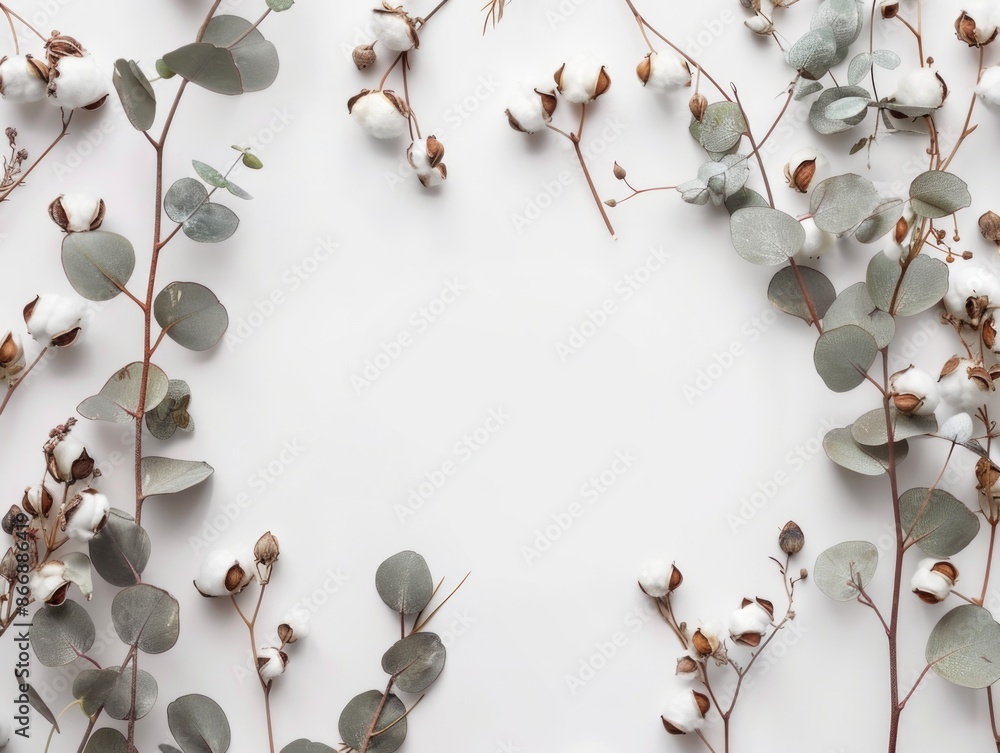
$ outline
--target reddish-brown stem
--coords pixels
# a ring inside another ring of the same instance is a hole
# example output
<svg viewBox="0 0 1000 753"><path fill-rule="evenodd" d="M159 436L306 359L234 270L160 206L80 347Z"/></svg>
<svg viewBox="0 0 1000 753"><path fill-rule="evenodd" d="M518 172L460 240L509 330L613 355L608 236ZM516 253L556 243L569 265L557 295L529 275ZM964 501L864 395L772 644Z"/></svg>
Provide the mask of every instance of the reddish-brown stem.
<svg viewBox="0 0 1000 753"><path fill-rule="evenodd" d="M382 90L389 76L396 66L404 57L406 53L399 53L384 74L379 83L378 90Z"/></svg>
<svg viewBox="0 0 1000 753"><path fill-rule="evenodd" d="M998 753L1000 753L1000 731L998 731L994 704L992 690L992 685L986 688L992 733L997 747Z"/></svg>
<svg viewBox="0 0 1000 753"><path fill-rule="evenodd" d="M12 36L15 55L20 55L19 42L13 20L9 10L4 6L0 5L0 9L4 14L8 22Z"/></svg>
<svg viewBox="0 0 1000 753"><path fill-rule="evenodd" d="M6 200L15 189L22 185L24 181L55 147L59 143L63 140L68 133L69 126L75 112L72 110L68 116L63 116L62 123L62 128L60 132L57 136L34 162L30 167L19 176L16 182L0 194L0 202Z"/></svg>
<svg viewBox="0 0 1000 753"><path fill-rule="evenodd" d="M249 36L253 32L254 32L272 11L269 7L245 32L234 41L227 46L227 49L232 49Z"/></svg>
<svg viewBox="0 0 1000 753"><path fill-rule="evenodd" d="M40 361L46 353L48 349L47 347L42 349L38 355L27 368L10 383L2 402L0 402L0 416L8 404L14 392Z"/></svg>
<svg viewBox="0 0 1000 753"><path fill-rule="evenodd" d="M907 702L917 689L923 679L931 668L931 664L928 664L915 681L913 686L904 698L900 701L899 706L900 711L904 708Z"/></svg>
<svg viewBox="0 0 1000 753"><path fill-rule="evenodd" d="M944 475L950 462L956 444L953 441L945 461L944 465L932 485L928 488L923 501L914 518L914 519L905 533L903 539L905 548L908 539L912 536L915 529L921 518L929 507L933 492L937 487Z"/></svg>
<svg viewBox="0 0 1000 753"><path fill-rule="evenodd" d="M984 580L979 605L981 605L985 603L991 573L997 535L997 531L998 521L991 521L990 538Z"/></svg>
<svg viewBox="0 0 1000 753"><path fill-rule="evenodd" d="M11 16L16 19L37 36L44 42L47 41L46 37L40 32L34 26L21 16L19 15L4 4L0 3L0 8L9 19ZM12 26L12 33L14 37L15 49L17 49L17 39Z"/></svg>
<svg viewBox="0 0 1000 753"><path fill-rule="evenodd" d="M374 713L368 730L363 738L361 747L359 753L366 753L373 737L376 731L378 720L384 708L390 694L396 678L394 674L389 680L386 688Z"/></svg>
<svg viewBox="0 0 1000 753"><path fill-rule="evenodd" d="M962 131L946 160L939 164L939 170L947 170L965 139L975 130L975 126L970 128L971 120L976 104L978 98L974 90L972 95L969 107L966 116ZM984 48L980 46L979 53L977 75L977 85L981 77L983 69L984 55Z"/></svg>

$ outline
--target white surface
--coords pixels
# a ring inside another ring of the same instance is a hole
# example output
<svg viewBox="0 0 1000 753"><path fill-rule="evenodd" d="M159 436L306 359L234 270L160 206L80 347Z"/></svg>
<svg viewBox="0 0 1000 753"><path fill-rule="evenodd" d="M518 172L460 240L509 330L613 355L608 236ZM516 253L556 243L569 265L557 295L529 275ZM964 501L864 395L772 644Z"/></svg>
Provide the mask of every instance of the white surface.
<svg viewBox="0 0 1000 753"><path fill-rule="evenodd" d="M339 710L358 692L385 686L379 662L397 627L372 586L377 563L400 549L418 549L447 587L471 569L467 584L434 621L451 643L447 670L412 717L405 751L567 753L702 749L696 739L667 739L658 719L678 681L672 676L678 646L634 583L647 556L676 560L686 576L676 607L690 621L729 613L751 594L782 601L773 562L779 528L793 517L807 534L800 566L844 538L887 542L886 482L848 478L821 453L820 438L876 404L871 390L832 396L811 368L813 337L799 320L774 315L764 293L772 271L750 266L734 255L721 211L684 205L674 193L650 194L610 212L621 240L609 240L569 147L552 133L527 138L510 130L503 115L505 93L521 78L546 82L567 55L589 48L606 61L614 85L591 110L585 140L602 197L625 195L610 173L616 158L637 185L675 184L692 178L702 157L688 136L687 90L662 96L642 90L632 71L646 50L624 3L581 0L514 2L500 27L481 38L479 3L453 2L424 29L409 83L422 128L445 142L449 180L429 193L410 175L397 179L406 144L369 141L346 114L346 99L377 81L384 62L362 75L349 62L350 49L364 38L367 3L301 2L263 27L283 56L279 82L269 91L230 100L190 88L168 147L167 181L191 174L190 158L220 165L233 157L228 145L256 141L267 169L235 177L257 200L240 207L243 224L233 240L214 248L179 239L167 248L159 280L195 280L210 286L229 308L235 340L206 355L165 344L155 360L172 376L190 382L197 431L167 444L148 439L146 451L209 461L217 471L211 482L180 498L150 500L143 519L155 542L145 580L170 589L182 602L182 634L174 651L141 661L159 680L160 701L138 728L143 752L166 740L165 703L191 691L217 698L233 721L233 752L266 750L259 688L240 668L248 651L242 626L226 603L202 600L191 585L208 535L236 547L271 528L283 545L264 613L275 619L295 603L332 589L331 572L348 579L315 610L312 635L290 649L291 664L271 698L279 746L303 736L336 745ZM769 655L737 708L734 751L857 753L884 750L887 698L884 638L868 610L829 602L807 581L797 601L798 621ZM70 292L59 265L60 232L45 217L46 204L62 191L97 191L108 201L105 228L128 235L146 259L152 208L152 149L111 107L81 117L47 164L3 208L1 321L18 327L21 307L38 291ZM122 298L101 307L82 344L30 379L4 416L3 489L9 502L33 479L45 433L140 351L136 309ZM651 21L697 55L721 82L737 82L758 135L771 123L790 75L772 44L749 35L736 0L641 5ZM208 2L20 2L28 14L57 9L42 25L73 34L105 58L137 58L145 64L190 38ZM900 751L991 751L985 696L931 678L905 711ZM902 190L925 163L920 138L879 144L867 174L864 154L845 157L860 129L826 143L836 171L858 171ZM954 169L972 183L974 206L962 214L966 248L991 256L973 224L995 194L995 113L980 111L981 129ZM952 87L943 129L954 134L964 114L975 58L951 36L955 2L925 22L936 34L928 45ZM102 488L128 510L132 471L121 427L85 424L78 429L106 465ZM796 104L765 150L771 180L787 212L808 206L784 187L780 171L788 151L814 139L802 124L805 105ZM941 612L906 597L900 657L903 692L922 666L924 637ZM825 256L821 265L840 288L858 280L873 249L848 246ZM929 338L910 322L897 341L932 371L950 348L938 327ZM17 124L27 149L38 154L53 125L53 112L4 110L3 123ZM617 311L578 352L562 360L556 350L608 299ZM360 395L351 380L404 332L413 342ZM571 508L582 512L541 557L526 562L524 548ZM411 516L399 517L411 493L448 463L456 470ZM566 682L618 635L615 656L575 693ZM587 486L624 454L633 460L606 493L594 495ZM686 393L728 351L740 353L702 395ZM875 42L916 58L905 32L879 26ZM961 457L948 483L971 504L971 459ZM271 484L259 474L290 444L303 449ZM910 486L930 483L941 461L929 451L930 463L909 462ZM958 560L976 591L984 560L978 543ZM33 663L33 679L63 689L72 673ZM422 315L452 285L462 292L432 323ZM473 449L462 443L501 412L504 424ZM805 29L814 3L808 0L785 13L791 28ZM74 750L83 725L76 718L53 750ZM43 722L35 718L32 740L12 750L42 751ZM884 604L891 584L884 564L872 592ZM95 658L112 666L124 653L112 640ZM537 217L526 209L556 185L559 193ZM263 3L225 3L254 18ZM250 500L231 523L225 516L242 494ZM93 602L105 609L114 591L100 586Z"/></svg>

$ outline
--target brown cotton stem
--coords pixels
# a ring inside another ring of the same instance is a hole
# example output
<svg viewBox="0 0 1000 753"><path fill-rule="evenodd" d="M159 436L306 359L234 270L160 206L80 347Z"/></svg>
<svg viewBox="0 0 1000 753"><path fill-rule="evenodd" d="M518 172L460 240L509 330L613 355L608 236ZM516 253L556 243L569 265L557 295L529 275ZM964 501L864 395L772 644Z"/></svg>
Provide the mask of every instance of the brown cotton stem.
<svg viewBox="0 0 1000 753"><path fill-rule="evenodd" d="M42 349L38 355L26 369L14 380L10 384L3 399L0 403L0 415L2 415L4 410L8 404L14 392L40 361L48 351L48 347Z"/></svg>
<svg viewBox="0 0 1000 753"><path fill-rule="evenodd" d="M991 685L986 688L992 733L997 747L998 752L1000 752L1000 731L998 731L995 709Z"/></svg>
<svg viewBox="0 0 1000 753"><path fill-rule="evenodd" d="M390 694L396 678L394 674L389 680L386 688L374 713L369 727L363 739L359 753L366 753L376 732L378 720L384 708Z"/></svg>
<svg viewBox="0 0 1000 753"><path fill-rule="evenodd" d="M37 36L44 42L46 42L47 38L25 19L12 10L4 4L0 2L0 8L8 18L12 16L16 19ZM15 39L15 49L17 44L16 39L16 34L13 34L13 26L12 29L12 33Z"/></svg>

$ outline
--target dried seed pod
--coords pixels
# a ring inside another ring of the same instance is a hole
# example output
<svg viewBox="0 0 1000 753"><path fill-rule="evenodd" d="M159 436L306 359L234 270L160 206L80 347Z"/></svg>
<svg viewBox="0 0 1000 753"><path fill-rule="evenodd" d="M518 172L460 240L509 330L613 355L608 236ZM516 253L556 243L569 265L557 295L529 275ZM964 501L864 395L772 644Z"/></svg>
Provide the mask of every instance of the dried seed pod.
<svg viewBox="0 0 1000 753"><path fill-rule="evenodd" d="M779 547L785 553L790 555L798 553L803 548L804 542L804 535L801 528L793 521L788 521L782 529L779 535Z"/></svg>

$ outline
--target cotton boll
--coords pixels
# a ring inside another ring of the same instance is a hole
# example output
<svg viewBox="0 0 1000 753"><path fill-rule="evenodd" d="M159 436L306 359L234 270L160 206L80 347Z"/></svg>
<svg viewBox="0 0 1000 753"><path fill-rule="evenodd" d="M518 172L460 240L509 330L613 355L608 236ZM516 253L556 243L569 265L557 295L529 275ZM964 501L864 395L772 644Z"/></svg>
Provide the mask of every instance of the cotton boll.
<svg viewBox="0 0 1000 753"><path fill-rule="evenodd" d="M934 71L928 68L919 68L907 74L899 81L893 101L901 105L917 107L934 108L940 107L947 92L943 82Z"/></svg>
<svg viewBox="0 0 1000 753"><path fill-rule="evenodd" d="M62 562L53 560L45 563L30 573L28 586L35 601L55 605L61 604L65 599L65 587L69 582L64 576L66 565Z"/></svg>
<svg viewBox="0 0 1000 753"><path fill-rule="evenodd" d="M790 188L801 193L807 193L814 187L830 176L831 172L829 160L823 153L812 147L798 148L790 155L784 169L784 174Z"/></svg>
<svg viewBox="0 0 1000 753"><path fill-rule="evenodd" d="M412 143L406 152L407 160L416 173L423 187L432 187L441 184L447 177L447 168L442 161L445 152L444 147L438 139L432 135L426 139Z"/></svg>
<svg viewBox="0 0 1000 753"><path fill-rule="evenodd" d="M890 389L893 394L894 405L900 412L912 415L932 415L938 406L941 398L937 380L930 373L915 367L911 367L903 371L898 372L890 377Z"/></svg>
<svg viewBox="0 0 1000 753"><path fill-rule="evenodd" d="M0 94L5 100L16 103L26 103L37 102L45 99L47 95L48 75L48 66L42 61L29 55L19 55L5 58L0 63Z"/></svg>
<svg viewBox="0 0 1000 753"><path fill-rule="evenodd" d="M956 34L960 40L973 47L978 47L990 43L997 35L1000 22L1000 4L995 0L965 0L962 6L963 10L955 23Z"/></svg>
<svg viewBox="0 0 1000 753"><path fill-rule="evenodd" d="M400 8L394 9L373 9L373 22L375 35L378 41L388 50L395 52L406 52L419 46L419 39L415 29L415 21Z"/></svg>
<svg viewBox="0 0 1000 753"><path fill-rule="evenodd" d="M641 589L648 595L654 598L661 598L677 588L682 583L682 576L673 564L669 564L662 560L650 560L645 563L639 574L638 580Z"/></svg>
<svg viewBox="0 0 1000 753"><path fill-rule="evenodd" d="M969 359L960 359L956 357L946 363L938 383L941 399L956 410L969 413L973 413L988 400L991 394L991 379L981 364Z"/></svg>
<svg viewBox="0 0 1000 753"><path fill-rule="evenodd" d="M735 639L750 635L762 636L771 624L771 616L758 602L751 602L740 609L733 612L730 617L729 624L730 635Z"/></svg>
<svg viewBox="0 0 1000 753"><path fill-rule="evenodd" d="M376 138L385 139L398 138L407 131L409 111L404 102L390 90L363 91L348 101L348 111L366 133Z"/></svg>
<svg viewBox="0 0 1000 753"><path fill-rule="evenodd" d="M953 265L949 272L949 288L943 299L944 306L950 315L963 321L977 325L984 306L1000 306L1000 278L991 270L984 266L971 263L964 263L960 265ZM985 304L980 300L986 298Z"/></svg>
<svg viewBox="0 0 1000 753"><path fill-rule="evenodd" d="M43 294L25 307L23 314L28 333L38 342L45 347L67 347L75 343L81 330L81 324L84 313L84 306L81 300L68 298L54 294Z"/></svg>
<svg viewBox="0 0 1000 753"><path fill-rule="evenodd" d="M553 91L545 92L538 89L525 86L521 86L514 93L505 112L512 128L523 133L533 133L543 130L555 111L558 101Z"/></svg>
<svg viewBox="0 0 1000 753"><path fill-rule="evenodd" d="M49 214L53 221L61 227L65 232L84 232L98 229L103 222L106 209L105 202L100 198L86 193L69 193L61 195L49 205Z"/></svg>
<svg viewBox="0 0 1000 753"><path fill-rule="evenodd" d="M819 229L811 217L800 222L806 234L804 245L795 256L798 261L820 258L835 246L835 237L832 233Z"/></svg>
<svg viewBox="0 0 1000 753"><path fill-rule="evenodd" d="M285 672L288 661L288 656L282 651L273 647L266 647L259 650L256 659L259 674L264 683L268 684Z"/></svg>
<svg viewBox="0 0 1000 753"><path fill-rule="evenodd" d="M102 104L109 92L111 80L110 71L105 69L93 56L88 55L81 57L69 56L61 58L51 71L48 87L49 103L67 109L85 108L94 110Z"/></svg>
<svg viewBox="0 0 1000 753"><path fill-rule="evenodd" d="M79 541L89 541L103 528L107 521L110 510L110 503L107 497L93 489L88 489L80 493L78 502L66 512L66 533L72 538Z"/></svg>
<svg viewBox="0 0 1000 753"><path fill-rule="evenodd" d="M588 53L583 53L572 57L562 65L555 75L558 90L568 101L582 104L594 100L608 89L611 82L605 68L596 57Z"/></svg>
<svg viewBox="0 0 1000 753"><path fill-rule="evenodd" d="M671 88L690 86L691 81L691 72L689 64L679 56L671 53L657 52L650 52L637 67L637 75L644 86L656 91L664 91Z"/></svg>
<svg viewBox="0 0 1000 753"><path fill-rule="evenodd" d="M927 603L933 604L942 602L948 596L958 579L958 570L948 560L937 560L932 557L921 560L911 580L911 589L922 600Z"/></svg>
<svg viewBox="0 0 1000 753"><path fill-rule="evenodd" d="M706 695L694 691L684 691L673 696L668 703L666 711L661 718L667 731L672 734L686 734L700 729L704 724L705 717L710 707L710 701Z"/></svg>
<svg viewBox="0 0 1000 753"><path fill-rule="evenodd" d="M991 106L1000 106L1000 65L994 65L987 68L983 71L979 82L975 90L977 95L987 104Z"/></svg>
<svg viewBox="0 0 1000 753"><path fill-rule="evenodd" d="M252 552L241 552L241 557L226 549L217 549L208 552L202 562L198 578L194 580L194 585L201 594L208 597L228 596L240 592L254 577L254 561Z"/></svg>

